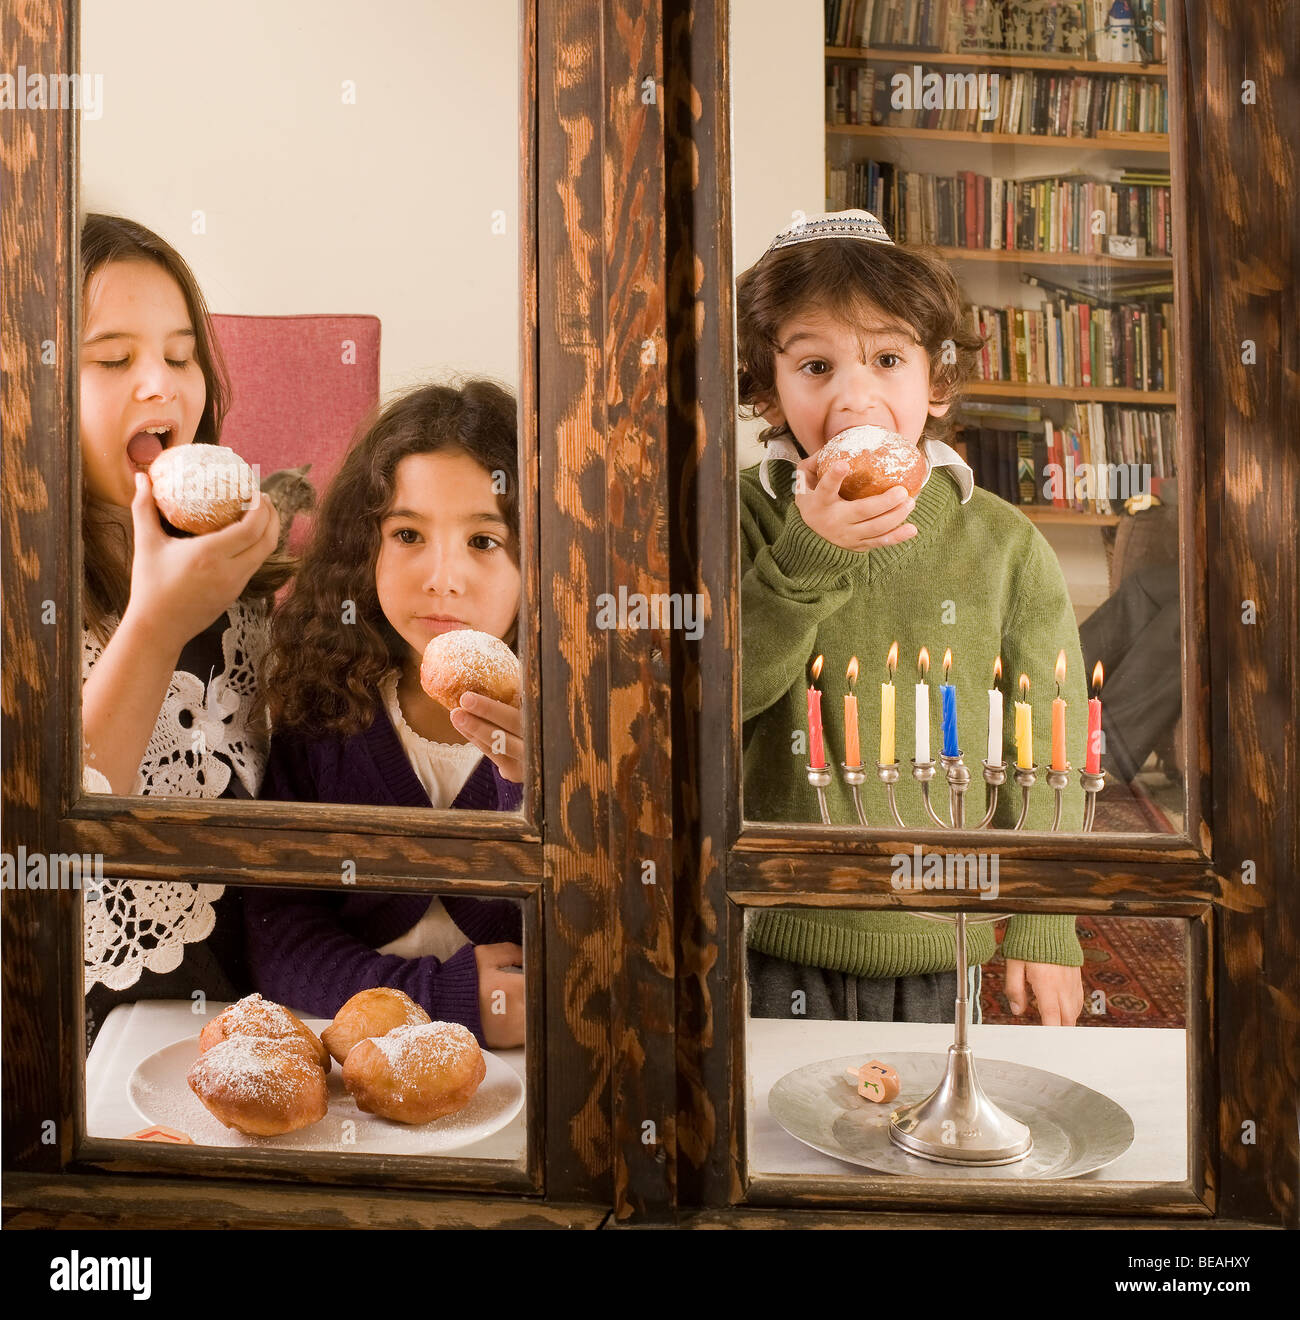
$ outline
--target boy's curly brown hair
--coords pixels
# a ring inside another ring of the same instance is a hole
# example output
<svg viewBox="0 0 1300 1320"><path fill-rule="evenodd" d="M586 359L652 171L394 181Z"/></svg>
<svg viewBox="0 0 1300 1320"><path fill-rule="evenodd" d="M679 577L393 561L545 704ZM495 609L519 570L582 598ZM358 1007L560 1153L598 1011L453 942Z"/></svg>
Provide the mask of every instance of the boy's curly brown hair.
<svg viewBox="0 0 1300 1320"><path fill-rule="evenodd" d="M365 731L379 710L381 681L402 664L409 648L384 615L377 593L375 571L381 543L380 525L394 498L397 466L407 456L457 449L467 454L500 480L499 508L511 532L510 551L518 563L517 404L511 392L495 382L477 377L457 388L439 384L421 387L391 402L363 428L321 502L291 595L276 613L262 690L274 728L345 737ZM344 622L345 604L351 602L350 622Z"/></svg>
<svg viewBox="0 0 1300 1320"><path fill-rule="evenodd" d="M738 359L738 402L749 418L777 402L775 367L781 327L799 315L817 311L855 326L868 326L879 312L911 329L929 357L933 400L956 402L965 383L972 377L982 338L973 332L963 311L959 284L939 253L921 246L899 246L853 238L827 238L798 243L768 253L738 278L736 288ZM923 438L946 440L953 431L952 408L942 417L927 417ZM786 432L784 427L770 427L758 437L764 442Z"/></svg>

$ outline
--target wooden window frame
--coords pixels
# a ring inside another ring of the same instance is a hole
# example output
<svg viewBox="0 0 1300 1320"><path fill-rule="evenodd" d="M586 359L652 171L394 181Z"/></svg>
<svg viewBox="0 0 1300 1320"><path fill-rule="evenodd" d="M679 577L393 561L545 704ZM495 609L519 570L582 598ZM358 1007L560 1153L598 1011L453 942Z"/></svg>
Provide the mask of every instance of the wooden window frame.
<svg viewBox="0 0 1300 1320"><path fill-rule="evenodd" d="M80 925L77 895L9 891L3 900L5 1206L27 1222L159 1222L189 1206L212 1223L595 1223L678 1215L680 1223L835 1223L809 1189L747 1186L743 1147L738 921L747 902L843 902L883 870L888 841L742 825L739 817L738 526L734 453L726 0L532 0L524 30L523 136L535 223L521 256L525 326L523 444L526 599L536 602L529 687L530 785L525 822L457 819L423 835L411 820L340 808L285 808L76 798L66 711L78 709L78 637L40 622L45 600L66 612L81 571L69 518L74 490L76 125L70 113L4 114L0 324L4 371L4 848L106 854L121 874L175 874L234 884L322 885L336 877L339 836L382 888L513 893L525 902L530 943L530 1164L526 1189L458 1180L454 1169L392 1192L394 1169L383 1167L243 1169L233 1182L229 1162L87 1159L81 1124ZM1192 468L1183 509L1188 764L1197 777L1187 835L1171 841L1027 842L1003 853L1001 892L1014 911L1121 911L1187 918L1197 986L1188 1028L1199 1064L1190 1117L1197 1155L1186 1188L1116 1198L1065 1193L980 1199L983 1220L947 1189L853 1198L891 1223L1043 1223L1044 1207L1121 1222L1297 1222L1293 1057L1300 913L1296 759L1286 738L1300 723L1294 660L1284 640L1299 631L1294 544L1300 505L1300 455L1284 440L1300 407L1296 372L1284 372L1283 344L1296 342L1296 307L1275 272L1295 273L1297 254L1284 178L1297 95L1270 53L1287 47L1284 0L1221 16L1199 0L1175 0L1182 98L1172 136L1187 179L1179 249L1179 415ZM4 69L76 70L76 0L38 0L0 18ZM596 595L618 589L700 593L709 611L701 639L651 629L601 633L590 624ZM1256 119L1242 119L1238 80L1257 80ZM1258 600L1267 629L1236 624L1244 596ZM1235 344L1258 343L1258 363L1244 372ZM38 342L53 338L58 366L40 366ZM1258 866L1253 888L1240 883L1244 859ZM1244 1121L1258 1126L1255 1146L1239 1140Z"/></svg>
<svg viewBox="0 0 1300 1320"><path fill-rule="evenodd" d="M695 792L678 794L678 1194L682 1204L1041 1211L1045 1204L1068 1213L1296 1220L1295 1005L1297 1003L1297 828L1285 805L1300 800L1296 759L1282 731L1299 704L1292 657L1271 652L1258 629L1240 624L1242 598L1267 595L1272 645L1284 654L1297 634L1296 517L1300 514L1300 459L1284 439L1300 387L1283 372L1286 328L1297 314L1281 292L1287 285L1274 269L1270 283L1251 254L1277 253L1280 272L1296 270L1292 205L1269 180L1284 175L1296 92L1264 53L1284 47L1286 20L1279 2L1228 23L1200 0L1170 0L1171 156L1182 204L1175 209L1183 667L1188 813L1185 831L1175 836L999 837L999 908L1013 912L1111 912L1189 920L1189 1177L1182 1184L1018 1184L863 1178L861 1195L846 1196L831 1180L750 1178L745 1159L743 907L783 901L802 905L961 907L960 901L940 894L896 895L889 886L889 855L922 840L941 840L945 850L988 851L988 837L969 831L871 832L819 825L754 824L740 819L739 486L735 442L728 0L695 0L670 102L669 173L684 186L669 193L669 233L691 249L695 301L670 324L675 385L686 405L675 410L671 488L680 493L673 576L714 602L714 626L682 650L673 688L708 695L677 703L674 735ZM1255 78L1269 116L1243 121L1239 77ZM1236 195L1253 199L1229 217L1221 201L1227 172ZM1243 368L1234 345L1253 337L1260 348L1257 365ZM1255 887L1243 886L1241 862L1254 859ZM1243 1123L1254 1122L1257 1145L1242 1144ZM1260 472L1264 481L1229 480L1233 473ZM684 25L687 5L670 7Z"/></svg>

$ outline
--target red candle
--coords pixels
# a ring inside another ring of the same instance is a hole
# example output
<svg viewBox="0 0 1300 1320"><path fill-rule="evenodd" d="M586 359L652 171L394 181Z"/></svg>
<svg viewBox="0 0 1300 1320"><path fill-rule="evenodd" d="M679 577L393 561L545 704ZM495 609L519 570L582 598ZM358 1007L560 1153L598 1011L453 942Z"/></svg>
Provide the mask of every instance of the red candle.
<svg viewBox="0 0 1300 1320"><path fill-rule="evenodd" d="M813 769L826 768L826 762L824 753L820 690L816 686L823 664L823 656L819 655L812 666L812 682L807 691L809 735L809 766Z"/></svg>
<svg viewBox="0 0 1300 1320"><path fill-rule="evenodd" d="M1093 680L1093 696L1088 703L1088 724L1087 747L1085 768L1087 773L1094 774L1100 773L1102 706L1099 695L1104 676L1102 663L1098 661L1094 669Z"/></svg>

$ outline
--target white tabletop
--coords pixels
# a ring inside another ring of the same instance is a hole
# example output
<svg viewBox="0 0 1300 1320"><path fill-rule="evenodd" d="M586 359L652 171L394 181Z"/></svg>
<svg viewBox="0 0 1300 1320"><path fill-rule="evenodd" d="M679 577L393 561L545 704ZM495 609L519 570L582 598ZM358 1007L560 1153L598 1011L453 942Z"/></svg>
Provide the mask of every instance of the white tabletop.
<svg viewBox="0 0 1300 1320"><path fill-rule="evenodd" d="M1107 1181L1183 1181L1187 1176L1187 1106L1186 1033L1183 1029L1046 1027L1034 1025L978 1025L970 1027L970 1043L976 1057L1011 1061L1067 1077L1110 1097L1127 1111L1134 1123L1134 1140L1129 1150L1105 1168L1082 1177ZM872 1177L871 1171L818 1152L787 1133L769 1114L768 1093L776 1081L792 1070L818 1060L856 1054L887 1061L890 1051L945 1053L953 1038L952 1024L751 1019L746 1022L748 1161L750 1173Z"/></svg>
<svg viewBox="0 0 1300 1320"><path fill-rule="evenodd" d="M206 1022L227 1007L226 1002L208 1001L205 1013L195 1015L189 1000L148 1000L116 1006L108 1016L93 1045L86 1064L86 1130L91 1137L124 1138L148 1125L149 1119L137 1110L129 1096L128 1081L139 1064L160 1049L199 1034ZM527 1103L505 1126L488 1137L454 1149L455 1157L519 1161L526 1150L525 1118ZM510 1066L526 1086L523 1048L491 1050L492 1054ZM318 1021L313 1015L298 1013L311 1026Z"/></svg>

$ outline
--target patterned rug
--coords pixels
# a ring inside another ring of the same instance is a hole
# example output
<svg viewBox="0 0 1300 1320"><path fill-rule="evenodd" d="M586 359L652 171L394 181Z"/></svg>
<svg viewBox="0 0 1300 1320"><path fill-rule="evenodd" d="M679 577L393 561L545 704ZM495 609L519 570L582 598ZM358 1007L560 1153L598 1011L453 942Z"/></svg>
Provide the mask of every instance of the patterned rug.
<svg viewBox="0 0 1300 1320"><path fill-rule="evenodd" d="M1185 921L1167 918L1108 917L1089 914L1076 917L1076 929L1084 954L1083 969L1084 1007L1078 1026L1128 1026L1178 1028L1185 1027L1187 980L1185 950ZM996 928L999 949L984 967L980 1000L985 1024L1037 1021L1036 1008L1031 1004L1026 1017L1012 1016L1004 992L1006 966L999 947L1006 924L999 922Z"/></svg>
<svg viewBox="0 0 1300 1320"><path fill-rule="evenodd" d="M1094 827L1094 832L1139 833L1175 833L1175 824L1138 781L1127 782L1110 778L1098 797Z"/></svg>

